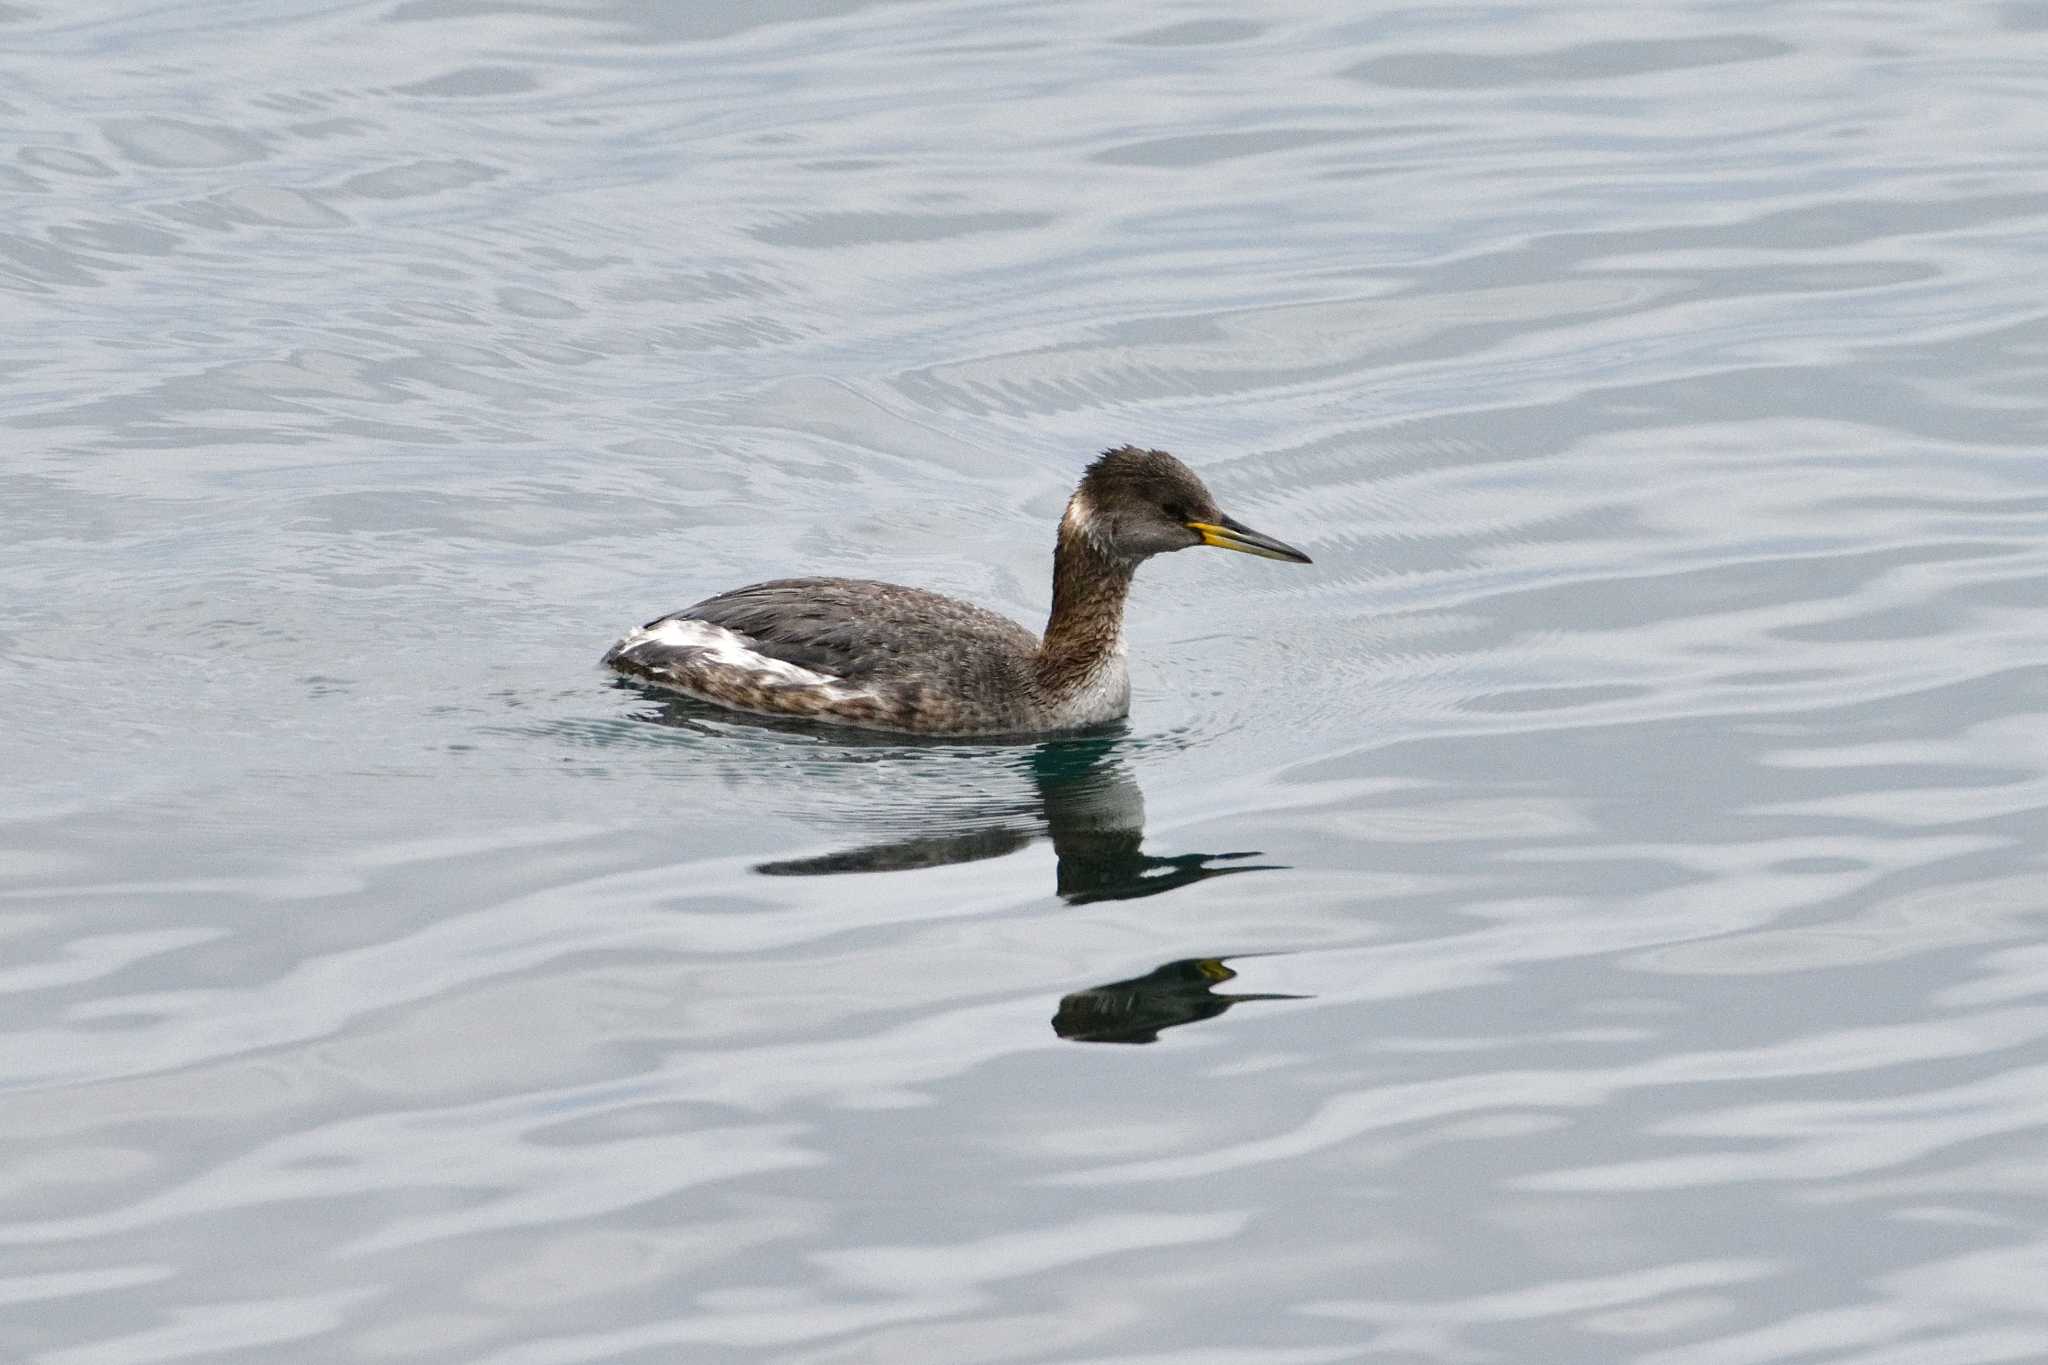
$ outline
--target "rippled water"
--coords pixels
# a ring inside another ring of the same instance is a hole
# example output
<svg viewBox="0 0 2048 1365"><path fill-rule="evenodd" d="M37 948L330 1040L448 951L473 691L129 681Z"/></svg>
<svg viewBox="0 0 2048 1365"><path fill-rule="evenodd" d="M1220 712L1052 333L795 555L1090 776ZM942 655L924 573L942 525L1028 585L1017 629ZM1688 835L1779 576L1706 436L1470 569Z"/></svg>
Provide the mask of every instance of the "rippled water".
<svg viewBox="0 0 2048 1365"><path fill-rule="evenodd" d="M2048 1359L2048 727L2048 470L2039 453L2048 365L2048 5L1515 5L1367 9L790 0L734 7L595 0L278 1L143 8L0 5L0 771L0 1358L63 1365L167 1361L1582 1362L1951 1365ZM618 630L720 588L794 569L901 578L1041 617L1052 521L1088 453L1127 439L1183 453L1237 515L1313 552L1313 569L1193 553L1147 566L1133 608L1135 714L1115 733L1035 746L925 745L748 724L609 682L594 660Z"/></svg>

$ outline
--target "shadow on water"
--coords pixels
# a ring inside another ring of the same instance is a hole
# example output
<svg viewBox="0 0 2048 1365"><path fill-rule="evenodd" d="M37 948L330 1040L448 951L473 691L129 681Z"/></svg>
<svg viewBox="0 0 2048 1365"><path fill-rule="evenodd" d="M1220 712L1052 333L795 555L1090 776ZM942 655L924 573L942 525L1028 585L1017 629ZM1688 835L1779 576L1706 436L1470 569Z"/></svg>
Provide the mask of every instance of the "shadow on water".
<svg viewBox="0 0 2048 1365"><path fill-rule="evenodd" d="M1213 1018L1242 1002L1309 998L1298 995L1271 993L1217 994L1212 988L1237 976L1221 957L1169 961L1142 976L1087 988L1063 997L1051 1022L1058 1037L1078 1042L1141 1044L1154 1042L1164 1029Z"/></svg>
<svg viewBox="0 0 2048 1365"><path fill-rule="evenodd" d="M1258 851L1157 855L1144 852L1145 807L1130 761L1145 746L1120 725L1088 734L992 743L923 740L781 720L755 720L684 698L642 692L659 706L632 718L737 744L749 772L783 772L829 820L887 831L886 835L834 852L755 863L756 874L781 877L907 871L1000 858L1048 837L1057 854L1056 891L1073 905L1153 896L1218 876L1280 867L1251 861ZM1162 1030L1217 1017L1241 1002L1308 998L1276 993L1218 993L1214 988L1238 976L1221 956L1170 961L1141 976L1088 988L1063 996L1051 1024L1059 1037L1077 1042L1154 1043Z"/></svg>
<svg viewBox="0 0 2048 1365"><path fill-rule="evenodd" d="M708 735L731 735L742 726L758 740L773 735L808 738L814 743L796 752L799 773L823 804L815 779L830 766L889 763L885 781L862 789L859 807L835 814L848 823L887 829L888 835L836 852L756 863L754 871L767 876L807 876L915 870L999 858L1048 837L1057 855L1056 893L1071 904L1150 897L1220 875L1272 869L1280 865L1248 862L1258 851L1157 855L1144 852L1144 800L1127 758L1141 746L1121 727L1081 735L994 744L925 740L788 722L736 718L729 712L664 694L656 711L637 713L633 719ZM936 767L945 760L966 760L963 767Z"/></svg>

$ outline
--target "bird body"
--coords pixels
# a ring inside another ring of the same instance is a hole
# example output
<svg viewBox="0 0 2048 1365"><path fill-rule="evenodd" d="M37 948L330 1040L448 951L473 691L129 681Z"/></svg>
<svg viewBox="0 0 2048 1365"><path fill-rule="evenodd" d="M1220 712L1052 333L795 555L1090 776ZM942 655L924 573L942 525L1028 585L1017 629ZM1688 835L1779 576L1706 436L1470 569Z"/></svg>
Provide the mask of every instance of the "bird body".
<svg viewBox="0 0 2048 1365"><path fill-rule="evenodd" d="M926 590L854 578L774 579L717 595L630 632L605 653L603 663L627 676L743 712L891 731L947 736L1041 733L1085 728L1123 717L1130 701L1122 615L1136 565L1150 555L1204 543L1302 563L1308 556L1223 517L1194 473L1165 452L1125 447L1107 452L1089 467L1062 517L1055 549L1052 609L1043 638L995 612Z"/></svg>

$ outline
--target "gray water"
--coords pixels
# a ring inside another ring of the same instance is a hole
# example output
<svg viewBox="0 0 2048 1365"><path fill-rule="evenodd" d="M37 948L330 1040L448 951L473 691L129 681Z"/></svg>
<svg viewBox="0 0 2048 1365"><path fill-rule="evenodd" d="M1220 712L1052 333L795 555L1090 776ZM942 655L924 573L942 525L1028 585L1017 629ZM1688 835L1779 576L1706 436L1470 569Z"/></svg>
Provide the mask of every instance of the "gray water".
<svg viewBox="0 0 2048 1365"><path fill-rule="evenodd" d="M0 6L0 1359L56 1365L158 1362L1580 1362L1952 1365L2048 1359L2048 611L2048 123L2048 5L1323 6L559 0ZM1312 568L1194 552L1147 565L1132 608L1133 717L1110 733L1039 745L933 745L750 724L613 683L594 661L622 629L722 588L797 570L909 580L1041 620L1053 519L1085 458L1123 440L1182 453L1236 516L1310 550Z"/></svg>

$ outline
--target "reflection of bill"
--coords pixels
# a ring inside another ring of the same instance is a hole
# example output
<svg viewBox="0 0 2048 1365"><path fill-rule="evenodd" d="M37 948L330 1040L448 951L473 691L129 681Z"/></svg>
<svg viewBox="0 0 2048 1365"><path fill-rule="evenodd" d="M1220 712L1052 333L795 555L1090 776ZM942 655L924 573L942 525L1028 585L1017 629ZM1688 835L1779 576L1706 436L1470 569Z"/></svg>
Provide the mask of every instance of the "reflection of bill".
<svg viewBox="0 0 2048 1365"><path fill-rule="evenodd" d="M1164 1029L1216 1017L1236 1004L1248 1001L1299 999L1303 996L1270 993L1216 994L1213 987L1236 977L1236 973L1217 957L1168 962L1142 976L1089 988L1063 997L1051 1024L1060 1037L1079 1042L1152 1043Z"/></svg>
<svg viewBox="0 0 2048 1365"><path fill-rule="evenodd" d="M947 808L944 827L829 854L757 864L755 872L777 876L908 870L994 858L1021 849L1037 837L1049 837L1058 856L1056 891L1073 904L1151 896L1221 874L1269 869L1273 866L1239 861L1258 856L1255 852L1153 856L1143 852L1145 806L1138 784L1116 754L1116 738L1057 740L1036 746L1027 766L1036 800L1019 793L1009 801L991 800L978 809ZM906 816L892 812L892 822L902 823Z"/></svg>

